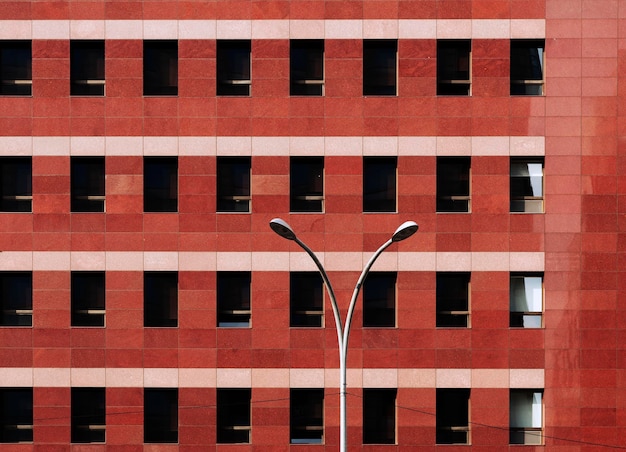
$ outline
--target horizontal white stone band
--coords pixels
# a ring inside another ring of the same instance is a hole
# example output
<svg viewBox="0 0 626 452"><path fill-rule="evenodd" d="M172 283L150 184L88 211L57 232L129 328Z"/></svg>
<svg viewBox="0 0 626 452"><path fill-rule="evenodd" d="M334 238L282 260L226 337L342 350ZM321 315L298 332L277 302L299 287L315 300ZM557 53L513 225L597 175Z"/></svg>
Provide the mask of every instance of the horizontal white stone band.
<svg viewBox="0 0 626 452"><path fill-rule="evenodd" d="M213 388L217 387L270 388L336 388L339 384L339 369L331 369L223 368L217 369L179 368L0 368L0 387L144 387ZM347 369L348 388L544 388L545 369Z"/></svg>
<svg viewBox="0 0 626 452"><path fill-rule="evenodd" d="M125 252L8 251L0 252L0 271L198 271L317 271L315 265L305 252L154 252L129 251ZM384 252L373 266L373 271L544 271L544 252ZM328 271L361 271L371 256L371 252L320 252L316 255Z"/></svg>
<svg viewBox="0 0 626 452"><path fill-rule="evenodd" d="M450 39L537 39L545 37L545 19L410 19L388 20L382 19L360 20L284 20L4 20L0 21L0 39L278 39Z"/></svg>
<svg viewBox="0 0 626 452"><path fill-rule="evenodd" d="M358 156L454 156L458 155L495 156L543 156L545 152L545 138L541 136L414 136L386 137L382 136L308 137L154 137L147 136L127 137L109 136L105 137L5 136L0 138L0 156L32 155L75 156L104 155L120 156L191 155L225 155L286 156L295 155Z"/></svg>

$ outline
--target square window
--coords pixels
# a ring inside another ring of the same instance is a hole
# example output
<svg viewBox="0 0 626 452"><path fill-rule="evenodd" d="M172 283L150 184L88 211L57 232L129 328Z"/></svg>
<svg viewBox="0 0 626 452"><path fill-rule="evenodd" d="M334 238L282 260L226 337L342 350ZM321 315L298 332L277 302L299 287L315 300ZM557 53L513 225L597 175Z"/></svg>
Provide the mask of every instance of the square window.
<svg viewBox="0 0 626 452"><path fill-rule="evenodd" d="M396 430L396 389L363 389L363 444L395 444L396 440L395 434Z"/></svg>
<svg viewBox="0 0 626 452"><path fill-rule="evenodd" d="M178 162L177 157L144 157L144 212L177 212L178 183Z"/></svg>
<svg viewBox="0 0 626 452"><path fill-rule="evenodd" d="M290 208L291 212L323 212L324 190L324 157L292 157L290 164Z"/></svg>
<svg viewBox="0 0 626 452"><path fill-rule="evenodd" d="M243 328L250 328L251 318L250 292L251 282L251 272L217 272L217 289L218 327Z"/></svg>
<svg viewBox="0 0 626 452"><path fill-rule="evenodd" d="M250 406L251 398L251 389L243 388L245 389L217 389L217 443L250 443L251 417L251 410Z"/></svg>
<svg viewBox="0 0 626 452"><path fill-rule="evenodd" d="M104 212L105 208L105 162L104 157L71 157L71 212Z"/></svg>
<svg viewBox="0 0 626 452"><path fill-rule="evenodd" d="M33 442L33 388L0 388L0 443L8 443Z"/></svg>
<svg viewBox="0 0 626 452"><path fill-rule="evenodd" d="M0 211L5 212L32 212L32 157L0 157L0 170L1 182L0 205Z"/></svg>
<svg viewBox="0 0 626 452"><path fill-rule="evenodd" d="M322 327L324 318L323 301L323 282L319 272L292 272L290 275L290 327Z"/></svg>
<svg viewBox="0 0 626 452"><path fill-rule="evenodd" d="M217 96L250 96L251 80L251 40L217 40Z"/></svg>
<svg viewBox="0 0 626 452"><path fill-rule="evenodd" d="M544 58L545 40L512 40L510 52L510 91L511 95L532 95L539 96L543 95L544 81Z"/></svg>
<svg viewBox="0 0 626 452"><path fill-rule="evenodd" d="M0 272L0 326L32 326L32 272Z"/></svg>
<svg viewBox="0 0 626 452"><path fill-rule="evenodd" d="M543 444L543 412L542 391L535 389L512 389L510 392L510 444L518 444L539 445Z"/></svg>
<svg viewBox="0 0 626 452"><path fill-rule="evenodd" d="M470 157L437 157L437 212L470 212Z"/></svg>
<svg viewBox="0 0 626 452"><path fill-rule="evenodd" d="M32 94L32 48L31 41L0 41L0 95L29 96Z"/></svg>
<svg viewBox="0 0 626 452"><path fill-rule="evenodd" d="M149 40L144 42L143 67L144 84L143 90L144 96L176 96L178 93L178 42L174 40Z"/></svg>
<svg viewBox="0 0 626 452"><path fill-rule="evenodd" d="M396 187L397 157L364 157L363 162L363 212L396 212Z"/></svg>
<svg viewBox="0 0 626 452"><path fill-rule="evenodd" d="M250 189L251 167L251 157L217 157L217 212L250 212L250 206L251 194Z"/></svg>
<svg viewBox="0 0 626 452"><path fill-rule="evenodd" d="M72 40L70 44L70 94L77 96L104 96L105 86L105 46L104 41L97 40L87 41L76 41Z"/></svg>
<svg viewBox="0 0 626 452"><path fill-rule="evenodd" d="M295 96L322 96L324 89L324 40L290 40L290 95Z"/></svg>
<svg viewBox="0 0 626 452"><path fill-rule="evenodd" d="M436 444L470 444L469 431L469 401L470 389L436 389Z"/></svg>
<svg viewBox="0 0 626 452"><path fill-rule="evenodd" d="M394 272L372 272L367 276L363 286L363 327L396 327L396 284L397 274Z"/></svg>
<svg viewBox="0 0 626 452"><path fill-rule="evenodd" d="M178 272L144 272L144 327L176 327L178 318Z"/></svg>
<svg viewBox="0 0 626 452"><path fill-rule="evenodd" d="M105 388L84 388L71 388L71 443L84 443L105 442L106 417Z"/></svg>
<svg viewBox="0 0 626 452"><path fill-rule="evenodd" d="M470 273L438 272L436 276L436 327L458 327L465 328L470 326L469 315L469 299Z"/></svg>
<svg viewBox="0 0 626 452"><path fill-rule="evenodd" d="M376 95L380 95L395 96L397 93L397 40L363 40L363 96Z"/></svg>
<svg viewBox="0 0 626 452"><path fill-rule="evenodd" d="M439 40L437 43L437 95L469 96L471 92L471 41L467 40Z"/></svg>
<svg viewBox="0 0 626 452"><path fill-rule="evenodd" d="M105 272L71 272L71 325L83 327L101 327L105 326Z"/></svg>
<svg viewBox="0 0 626 452"><path fill-rule="evenodd" d="M543 158L512 158L510 165L510 212L542 213L544 210L543 185L544 162Z"/></svg>
<svg viewBox="0 0 626 452"><path fill-rule="evenodd" d="M174 443L178 442L178 389L172 388L144 388L144 443Z"/></svg>
<svg viewBox="0 0 626 452"><path fill-rule="evenodd" d="M535 328L541 328L543 317L543 275L539 274L511 274L510 281L510 327Z"/></svg>
<svg viewBox="0 0 626 452"><path fill-rule="evenodd" d="M290 389L290 444L323 444L324 422L324 389Z"/></svg>

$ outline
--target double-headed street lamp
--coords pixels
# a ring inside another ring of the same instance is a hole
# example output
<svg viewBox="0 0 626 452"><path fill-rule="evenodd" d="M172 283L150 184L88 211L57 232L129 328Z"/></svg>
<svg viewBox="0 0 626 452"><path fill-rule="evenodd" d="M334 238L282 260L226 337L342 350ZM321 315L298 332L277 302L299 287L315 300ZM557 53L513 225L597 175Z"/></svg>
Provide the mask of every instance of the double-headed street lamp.
<svg viewBox="0 0 626 452"><path fill-rule="evenodd" d="M347 427L346 404L347 376L347 358L349 335L354 310L361 287L373 264L383 251L393 243L401 241L413 235L418 229L418 225L413 221L408 221L399 226L390 239L383 243L366 264L355 286L344 323L342 323L337 301L331 283L325 270L318 258L308 246L298 238L292 228L283 220L279 218L270 220L270 226L272 230L282 237L295 242L310 256L316 265L327 289L331 302L337 332L339 351L340 377L340 452L347 452Z"/></svg>

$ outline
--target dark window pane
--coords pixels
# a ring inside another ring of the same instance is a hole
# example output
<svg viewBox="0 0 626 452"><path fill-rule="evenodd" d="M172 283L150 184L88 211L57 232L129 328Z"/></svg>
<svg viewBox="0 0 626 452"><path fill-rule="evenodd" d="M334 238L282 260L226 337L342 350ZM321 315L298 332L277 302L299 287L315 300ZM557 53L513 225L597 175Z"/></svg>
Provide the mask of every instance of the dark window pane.
<svg viewBox="0 0 626 452"><path fill-rule="evenodd" d="M395 405L396 397L396 389L363 389L363 444L395 444L395 428L396 409Z"/></svg>
<svg viewBox="0 0 626 452"><path fill-rule="evenodd" d="M437 444L469 444L469 389L436 389L436 440Z"/></svg>
<svg viewBox="0 0 626 452"><path fill-rule="evenodd" d="M543 299L543 275L534 273L529 274L511 274L510 281L510 327L535 328L542 328Z"/></svg>
<svg viewBox="0 0 626 452"><path fill-rule="evenodd" d="M290 325L293 327L321 327L323 324L323 284L321 276L318 272L294 272L290 274Z"/></svg>
<svg viewBox="0 0 626 452"><path fill-rule="evenodd" d="M363 93L365 96L370 95L385 95L396 96L397 40L365 40L363 43Z"/></svg>
<svg viewBox="0 0 626 452"><path fill-rule="evenodd" d="M523 158L511 158L510 195L510 208L511 212L518 212L539 213L543 212L543 179L544 163L542 158L535 158L531 159Z"/></svg>
<svg viewBox="0 0 626 452"><path fill-rule="evenodd" d="M144 388L144 443L176 443L178 440L178 389L152 389Z"/></svg>
<svg viewBox="0 0 626 452"><path fill-rule="evenodd" d="M365 157L363 161L363 212L396 212L396 184L397 158L393 157Z"/></svg>
<svg viewBox="0 0 626 452"><path fill-rule="evenodd" d="M31 212L32 208L32 157L0 157L0 164L1 189L0 198L0 211L7 212Z"/></svg>
<svg viewBox="0 0 626 452"><path fill-rule="evenodd" d="M250 212L250 184L251 162L250 157L217 157L217 212Z"/></svg>
<svg viewBox="0 0 626 452"><path fill-rule="evenodd" d="M144 64L143 68L144 76L144 95L178 95L178 45L177 41L144 41Z"/></svg>
<svg viewBox="0 0 626 452"><path fill-rule="evenodd" d="M0 272L0 326L32 326L32 272Z"/></svg>
<svg viewBox="0 0 626 452"><path fill-rule="evenodd" d="M251 389L217 389L217 443L250 443L250 432L251 418L250 411Z"/></svg>
<svg viewBox="0 0 626 452"><path fill-rule="evenodd" d="M290 389L290 442L293 444L323 444L323 433L324 389Z"/></svg>
<svg viewBox="0 0 626 452"><path fill-rule="evenodd" d="M437 327L469 327L469 289L470 273L437 273L436 280L436 303L437 307L436 322Z"/></svg>
<svg viewBox="0 0 626 452"><path fill-rule="evenodd" d="M71 157L71 208L72 212L104 212L105 194L105 163L103 157Z"/></svg>
<svg viewBox="0 0 626 452"><path fill-rule="evenodd" d="M290 94L298 96L322 96L324 84L324 40L290 40Z"/></svg>
<svg viewBox="0 0 626 452"><path fill-rule="evenodd" d="M512 389L510 392L510 410L509 414L510 432L510 444L520 444L539 445L543 443L543 394L541 390L533 389Z"/></svg>
<svg viewBox="0 0 626 452"><path fill-rule="evenodd" d="M178 302L178 276L177 272L144 272L144 327L177 327Z"/></svg>
<svg viewBox="0 0 626 452"><path fill-rule="evenodd" d="M0 388L0 443L8 443L29 442L33 442L33 392L32 388Z"/></svg>
<svg viewBox="0 0 626 452"><path fill-rule="evenodd" d="M323 208L324 182L323 178L324 166L324 161L323 157L291 157L290 180L290 210L293 212L322 212Z"/></svg>
<svg viewBox="0 0 626 452"><path fill-rule="evenodd" d="M105 442L106 409L105 398L105 388L71 388L71 441L75 443Z"/></svg>
<svg viewBox="0 0 626 452"><path fill-rule="evenodd" d="M218 327L233 327L246 328L250 326L251 311L250 304L250 296L251 276L251 272L217 272L217 291L218 323Z"/></svg>
<svg viewBox="0 0 626 452"><path fill-rule="evenodd" d="M372 272L367 277L364 283L363 290L363 327L395 327L396 323L396 273L386 272Z"/></svg>
<svg viewBox="0 0 626 452"><path fill-rule="evenodd" d="M30 41L0 41L0 95L30 96L32 92L32 54Z"/></svg>
<svg viewBox="0 0 626 452"><path fill-rule="evenodd" d="M470 93L471 80L470 79L470 51L471 45L470 41L441 40L437 42L437 95L451 95L468 96Z"/></svg>
<svg viewBox="0 0 626 452"><path fill-rule="evenodd" d="M97 41L70 41L70 63L71 95L84 96L103 96L105 84L105 64L104 41Z"/></svg>
<svg viewBox="0 0 626 452"><path fill-rule="evenodd" d="M437 157L437 212L469 212L470 208L470 157Z"/></svg>
<svg viewBox="0 0 626 452"><path fill-rule="evenodd" d="M72 326L91 326L102 327L105 323L105 276L104 272L72 272L71 277L71 282Z"/></svg>
<svg viewBox="0 0 626 452"><path fill-rule="evenodd" d="M543 71L545 41L541 40L511 40L510 64L511 72L510 76L511 80L511 95L543 95L543 85L544 69Z"/></svg>
<svg viewBox="0 0 626 452"><path fill-rule="evenodd" d="M144 157L144 212L177 212L178 180L178 165L176 157Z"/></svg>
<svg viewBox="0 0 626 452"><path fill-rule="evenodd" d="M247 40L236 40L234 41L217 41L217 95L230 96L250 96L251 74L251 41Z"/></svg>

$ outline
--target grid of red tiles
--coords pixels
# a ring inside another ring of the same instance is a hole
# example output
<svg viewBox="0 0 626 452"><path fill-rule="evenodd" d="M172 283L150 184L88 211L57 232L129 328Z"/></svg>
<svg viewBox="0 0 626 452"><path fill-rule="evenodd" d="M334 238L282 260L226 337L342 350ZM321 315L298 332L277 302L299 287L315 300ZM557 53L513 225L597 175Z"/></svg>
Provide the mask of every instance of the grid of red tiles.
<svg viewBox="0 0 626 452"><path fill-rule="evenodd" d="M317 135L338 136L453 135L472 136L544 135L545 98L509 97L509 41L473 39L472 43L473 75L472 96L465 98L436 98L436 40L399 40L399 97L362 97L362 41L334 39L325 42L325 97L289 97L289 40L252 40L252 98L215 97L215 40L179 40L179 97L143 97L142 40L106 40L106 98L69 97L69 40L33 40L33 98L0 98L0 118L5 126L0 131L2 135L45 136L306 136Z"/></svg>

